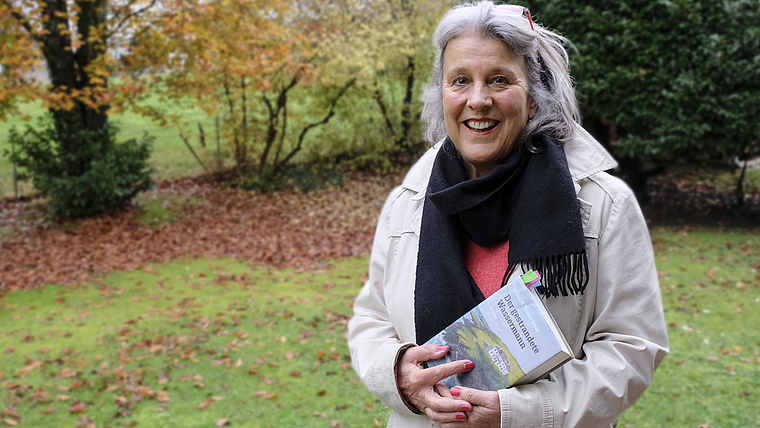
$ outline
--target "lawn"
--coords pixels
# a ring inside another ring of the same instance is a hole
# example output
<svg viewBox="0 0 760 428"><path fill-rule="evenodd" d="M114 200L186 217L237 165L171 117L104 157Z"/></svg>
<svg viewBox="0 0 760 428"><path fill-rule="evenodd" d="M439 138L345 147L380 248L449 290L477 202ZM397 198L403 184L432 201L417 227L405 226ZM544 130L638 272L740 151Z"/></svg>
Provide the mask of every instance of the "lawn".
<svg viewBox="0 0 760 428"><path fill-rule="evenodd" d="M311 272L301 273L229 260L181 260L128 272L117 272L72 289L51 284L34 291L11 291L0 302L0 394L3 400L2 421L11 426L160 426L323 427L361 427L384 425L388 410L365 390L350 367L345 337L351 303L366 275L366 257L335 261ZM622 418L620 427L702 427L719 428L760 426L756 405L760 389L760 267L760 237L757 233L678 230L652 230L672 351L657 372L652 386Z"/></svg>
<svg viewBox="0 0 760 428"><path fill-rule="evenodd" d="M699 427L720 428L760 426L760 413L756 410L760 394L760 319L760 234L741 231L723 233L708 231L691 231L687 230L674 231L656 230L652 232L671 347L671 351L656 373L653 385L635 405L620 418L622 427Z"/></svg>
<svg viewBox="0 0 760 428"><path fill-rule="evenodd" d="M130 272L117 272L78 288L64 288L52 284L35 291L11 292L0 301L0 334L2 418L9 426L98 426L201 427L229 425L251 427L371 427L387 419L387 410L363 388L350 366L350 357L345 342L346 324L366 266L365 259L349 259L305 274L262 267L254 268L234 260L209 260L179 261Z"/></svg>

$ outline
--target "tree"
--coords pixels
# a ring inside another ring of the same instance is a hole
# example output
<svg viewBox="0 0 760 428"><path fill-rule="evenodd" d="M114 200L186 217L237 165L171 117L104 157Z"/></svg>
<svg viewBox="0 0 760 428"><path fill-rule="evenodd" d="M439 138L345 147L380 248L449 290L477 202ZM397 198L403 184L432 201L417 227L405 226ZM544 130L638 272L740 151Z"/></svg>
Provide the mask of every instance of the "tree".
<svg viewBox="0 0 760 428"><path fill-rule="evenodd" d="M2 28L0 35L0 63L5 77L0 91L0 119L7 120L7 115L17 113L17 102L38 99L42 99L52 118L51 129L24 133L33 139L28 140L17 134L18 143L22 145L22 157L31 174L55 174L37 183L86 176L100 162L120 156L135 156L126 163L137 169L127 172L129 176L138 177L142 185L114 180L108 181L118 187L100 188L98 192L129 193L148 182L146 177L144 149L120 150L113 139L114 135L109 129L107 114L113 103L118 101L118 91L109 90L109 75L114 62L110 48L117 46L124 35L133 32L138 18L156 4L156 0L143 5L139 0L109 2L105 0L20 0L0 0L0 21ZM49 72L50 85L27 80L26 73L44 61ZM68 198L77 193L56 192L54 198ZM123 204L123 198L104 197L105 200L119 200L118 205ZM139 146L146 146L150 143L145 140ZM51 189L41 188L44 193Z"/></svg>
<svg viewBox="0 0 760 428"><path fill-rule="evenodd" d="M432 43L432 35L440 18L457 2L451 1L433 1L385 0L372 3L373 8L362 8L352 11L353 18L340 47L334 48L334 51L351 50L354 54L353 61L361 58L366 69L363 78L357 83L361 96L366 97L374 102L380 125L379 133L391 142L383 155L390 154L394 161L404 164L413 161L426 148L423 142L420 118L421 106L420 96L422 87L429 79L435 52Z"/></svg>
<svg viewBox="0 0 760 428"><path fill-rule="evenodd" d="M334 116L336 103L354 83L349 70L339 73L320 72L324 61L320 61L320 46L341 24L327 3L302 1L289 6L286 2L267 0L232 0L221 2L207 2L192 0L175 0L165 6L172 12L165 14L157 24L157 31L147 31L135 36L125 60L131 70L149 70L152 74L152 88L176 104L188 103L197 106L210 115L220 115L222 119L221 136L232 150L236 168L240 172L254 170L259 180L265 180L278 173L302 150L306 135L313 129L326 123ZM306 100L312 113L308 117L291 109L291 95L299 86L310 87L317 83L331 88L325 99ZM134 104L135 109L158 118L167 118L166 111L146 108ZM194 130L181 124L181 118L172 118L185 139L189 139ZM205 141L205 131L199 126L197 134Z"/></svg>
<svg viewBox="0 0 760 428"><path fill-rule="evenodd" d="M760 3L756 0L728 0L719 2L707 0L648 1L596 0L582 4L562 0L530 0L531 10L543 24L556 29L571 40L579 53L571 56L572 73L576 80L585 126L618 155L629 182L640 195L647 177L673 163L727 159L748 155L760 137L760 123L756 120L760 107L760 36ZM643 167L647 162L656 166L648 170Z"/></svg>
<svg viewBox="0 0 760 428"><path fill-rule="evenodd" d="M127 35L134 32L143 16L156 4L156 0L142 5L139 0L112 1L104 0L55 0L23 1L0 0L0 21L4 30L0 34L0 60L5 78L0 93L0 119L7 120L7 115L16 113L16 102L41 98L57 123L73 123L77 128L98 132L107 124L107 114L112 102L117 101L118 91L109 90L108 78L116 63L111 48L117 48ZM47 65L51 85L27 80L26 73L43 62Z"/></svg>
<svg viewBox="0 0 760 428"><path fill-rule="evenodd" d="M160 67L165 73L154 77L154 88L164 88L164 98L197 105L209 114L221 115L223 125L221 135L231 149L238 171L254 169L259 180L276 175L300 154L333 160L343 157L355 159L356 140L369 140L362 149L372 151L374 157L413 158L422 148L419 125L419 93L422 82L428 79L431 62L431 36L438 18L448 7L445 2L396 0L369 2L358 0L323 1L305 0L290 4L266 0L207 3L190 0L167 4L174 12L163 19L159 31L142 33L130 49L129 64L135 71ZM192 133L204 141L206 132L200 128L186 127L181 131L189 140ZM307 135L320 136L320 143L307 147ZM324 126L333 118L341 121L341 128ZM146 110L145 113L164 118L165 112ZM352 130L340 136L340 128Z"/></svg>

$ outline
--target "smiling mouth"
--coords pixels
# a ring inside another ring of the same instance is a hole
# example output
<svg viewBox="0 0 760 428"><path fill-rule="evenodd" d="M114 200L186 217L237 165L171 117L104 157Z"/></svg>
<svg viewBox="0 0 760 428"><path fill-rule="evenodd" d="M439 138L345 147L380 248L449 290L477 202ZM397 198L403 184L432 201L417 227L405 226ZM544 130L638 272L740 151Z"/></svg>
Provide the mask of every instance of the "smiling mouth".
<svg viewBox="0 0 760 428"><path fill-rule="evenodd" d="M493 120L483 120L479 121L473 120L468 120L463 123L467 128L478 132L482 132L489 131L497 126L500 122Z"/></svg>

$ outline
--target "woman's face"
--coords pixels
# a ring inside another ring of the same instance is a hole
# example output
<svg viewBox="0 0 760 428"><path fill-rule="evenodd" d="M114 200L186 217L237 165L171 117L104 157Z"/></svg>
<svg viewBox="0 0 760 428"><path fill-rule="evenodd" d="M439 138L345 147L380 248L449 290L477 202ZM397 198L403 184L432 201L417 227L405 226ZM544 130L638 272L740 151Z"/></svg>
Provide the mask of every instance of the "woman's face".
<svg viewBox="0 0 760 428"><path fill-rule="evenodd" d="M535 114L536 106L528 94L528 85L523 58L514 53L502 42L495 38L472 35L466 35L452 39L446 47L443 65L443 105L446 131L462 156L471 178L483 176L504 160L514 148L518 138L529 118Z"/></svg>

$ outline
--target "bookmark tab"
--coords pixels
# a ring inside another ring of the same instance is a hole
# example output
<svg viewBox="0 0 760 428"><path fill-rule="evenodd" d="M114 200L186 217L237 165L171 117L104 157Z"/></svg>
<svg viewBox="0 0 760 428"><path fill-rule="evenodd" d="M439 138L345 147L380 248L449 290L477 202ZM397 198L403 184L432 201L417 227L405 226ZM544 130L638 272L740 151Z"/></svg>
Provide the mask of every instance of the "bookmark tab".
<svg viewBox="0 0 760 428"><path fill-rule="evenodd" d="M534 288L541 285L540 281L541 277L539 273L533 270L529 270L529 271L522 275L521 274L521 278L525 284L529 288Z"/></svg>

